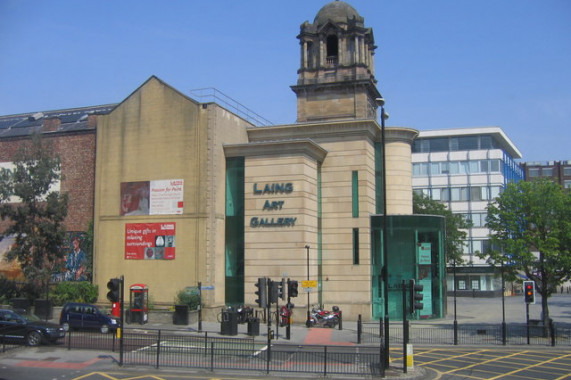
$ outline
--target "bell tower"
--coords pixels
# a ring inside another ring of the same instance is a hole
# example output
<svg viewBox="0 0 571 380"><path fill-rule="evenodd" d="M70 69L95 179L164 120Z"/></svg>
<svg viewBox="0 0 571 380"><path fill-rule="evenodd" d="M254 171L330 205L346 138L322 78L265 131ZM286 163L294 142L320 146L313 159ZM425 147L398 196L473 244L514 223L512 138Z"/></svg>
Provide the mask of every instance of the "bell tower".
<svg viewBox="0 0 571 380"><path fill-rule="evenodd" d="M325 5L317 14L312 25L306 21L300 27L299 39L301 50L297 84L291 87L297 96L297 122L327 121L349 119L377 119L376 99L382 97L376 86L377 81L374 76L374 39L372 29L364 27L364 20L353 7L342 1L334 1Z"/></svg>

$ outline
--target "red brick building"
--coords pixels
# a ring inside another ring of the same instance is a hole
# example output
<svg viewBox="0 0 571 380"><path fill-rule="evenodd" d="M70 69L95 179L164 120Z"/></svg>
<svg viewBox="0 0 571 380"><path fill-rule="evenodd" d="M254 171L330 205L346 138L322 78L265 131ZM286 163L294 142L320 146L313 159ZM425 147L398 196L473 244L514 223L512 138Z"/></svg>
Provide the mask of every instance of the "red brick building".
<svg viewBox="0 0 571 380"><path fill-rule="evenodd" d="M85 233L93 217L95 177L96 132L98 115L109 112L114 106L108 106L90 107L4 116L0 116L0 167L10 167L16 153L22 144L30 141L32 132L41 133L44 141L52 145L54 150L61 160L62 178L60 185L60 191L69 194L68 216L65 221L65 227L68 232ZM10 242L6 239L0 248L0 256L8 247ZM7 221L0 221L0 231L6 227ZM3 262L0 266L0 273L7 272L7 268L2 268Z"/></svg>

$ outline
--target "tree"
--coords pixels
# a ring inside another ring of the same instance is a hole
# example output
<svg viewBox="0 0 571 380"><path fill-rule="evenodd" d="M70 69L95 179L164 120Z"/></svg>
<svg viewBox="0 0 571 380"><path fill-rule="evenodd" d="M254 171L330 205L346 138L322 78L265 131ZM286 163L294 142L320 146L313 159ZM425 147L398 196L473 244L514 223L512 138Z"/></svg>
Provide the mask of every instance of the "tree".
<svg viewBox="0 0 571 380"><path fill-rule="evenodd" d="M547 179L542 179L531 182L523 181L508 184L504 191L488 209L487 225L490 229L493 250L487 255L482 256L494 262L503 263L508 270L522 272L536 284L537 292L541 295L542 311L544 326L548 325L549 313L547 300L560 284L571 277L571 191Z"/></svg>
<svg viewBox="0 0 571 380"><path fill-rule="evenodd" d="M14 243L5 256L9 261L17 260L26 279L31 282L36 282L40 279L46 286L55 260L62 257L63 253L60 248L63 243L65 231L63 222L67 214L68 196L57 191L53 190L52 186L62 179L60 173L61 166L59 157L55 155L51 146L43 141L40 134L33 134L31 140L23 143L15 156L13 169L0 169L0 217L7 222L7 227L0 234L0 240L7 236L14 236ZM13 197L12 202L8 203L8 197Z"/></svg>
<svg viewBox="0 0 571 380"><path fill-rule="evenodd" d="M472 223L464 218L461 214L455 214L442 203L432 199L422 194L413 193L413 214L417 214L440 215L445 217L446 237L445 241L446 259L448 263L454 262L458 264L463 263L462 255L463 253L463 245L467 235L466 229L471 228Z"/></svg>

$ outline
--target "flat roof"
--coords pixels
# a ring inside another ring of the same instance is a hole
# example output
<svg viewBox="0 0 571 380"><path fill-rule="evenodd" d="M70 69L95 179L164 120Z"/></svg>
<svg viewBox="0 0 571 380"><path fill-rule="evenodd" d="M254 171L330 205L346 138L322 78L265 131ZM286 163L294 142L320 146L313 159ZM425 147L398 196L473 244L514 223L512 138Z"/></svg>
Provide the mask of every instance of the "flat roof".
<svg viewBox="0 0 571 380"><path fill-rule="evenodd" d="M500 127L472 127L468 128L460 128L419 131L418 139L428 138L451 137L474 136L481 135L492 135L502 148L515 159L521 159L522 155L518 148L515 145L507 136Z"/></svg>

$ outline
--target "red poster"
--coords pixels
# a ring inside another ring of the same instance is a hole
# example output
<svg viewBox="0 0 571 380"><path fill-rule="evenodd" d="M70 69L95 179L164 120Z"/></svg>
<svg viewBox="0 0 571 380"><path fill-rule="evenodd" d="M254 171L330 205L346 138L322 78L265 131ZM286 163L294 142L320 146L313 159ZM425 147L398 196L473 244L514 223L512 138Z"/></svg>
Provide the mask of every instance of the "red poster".
<svg viewBox="0 0 571 380"><path fill-rule="evenodd" d="M164 260L170 260L175 258L175 240L176 222L168 222L166 223L129 223L125 225L125 259Z"/></svg>

